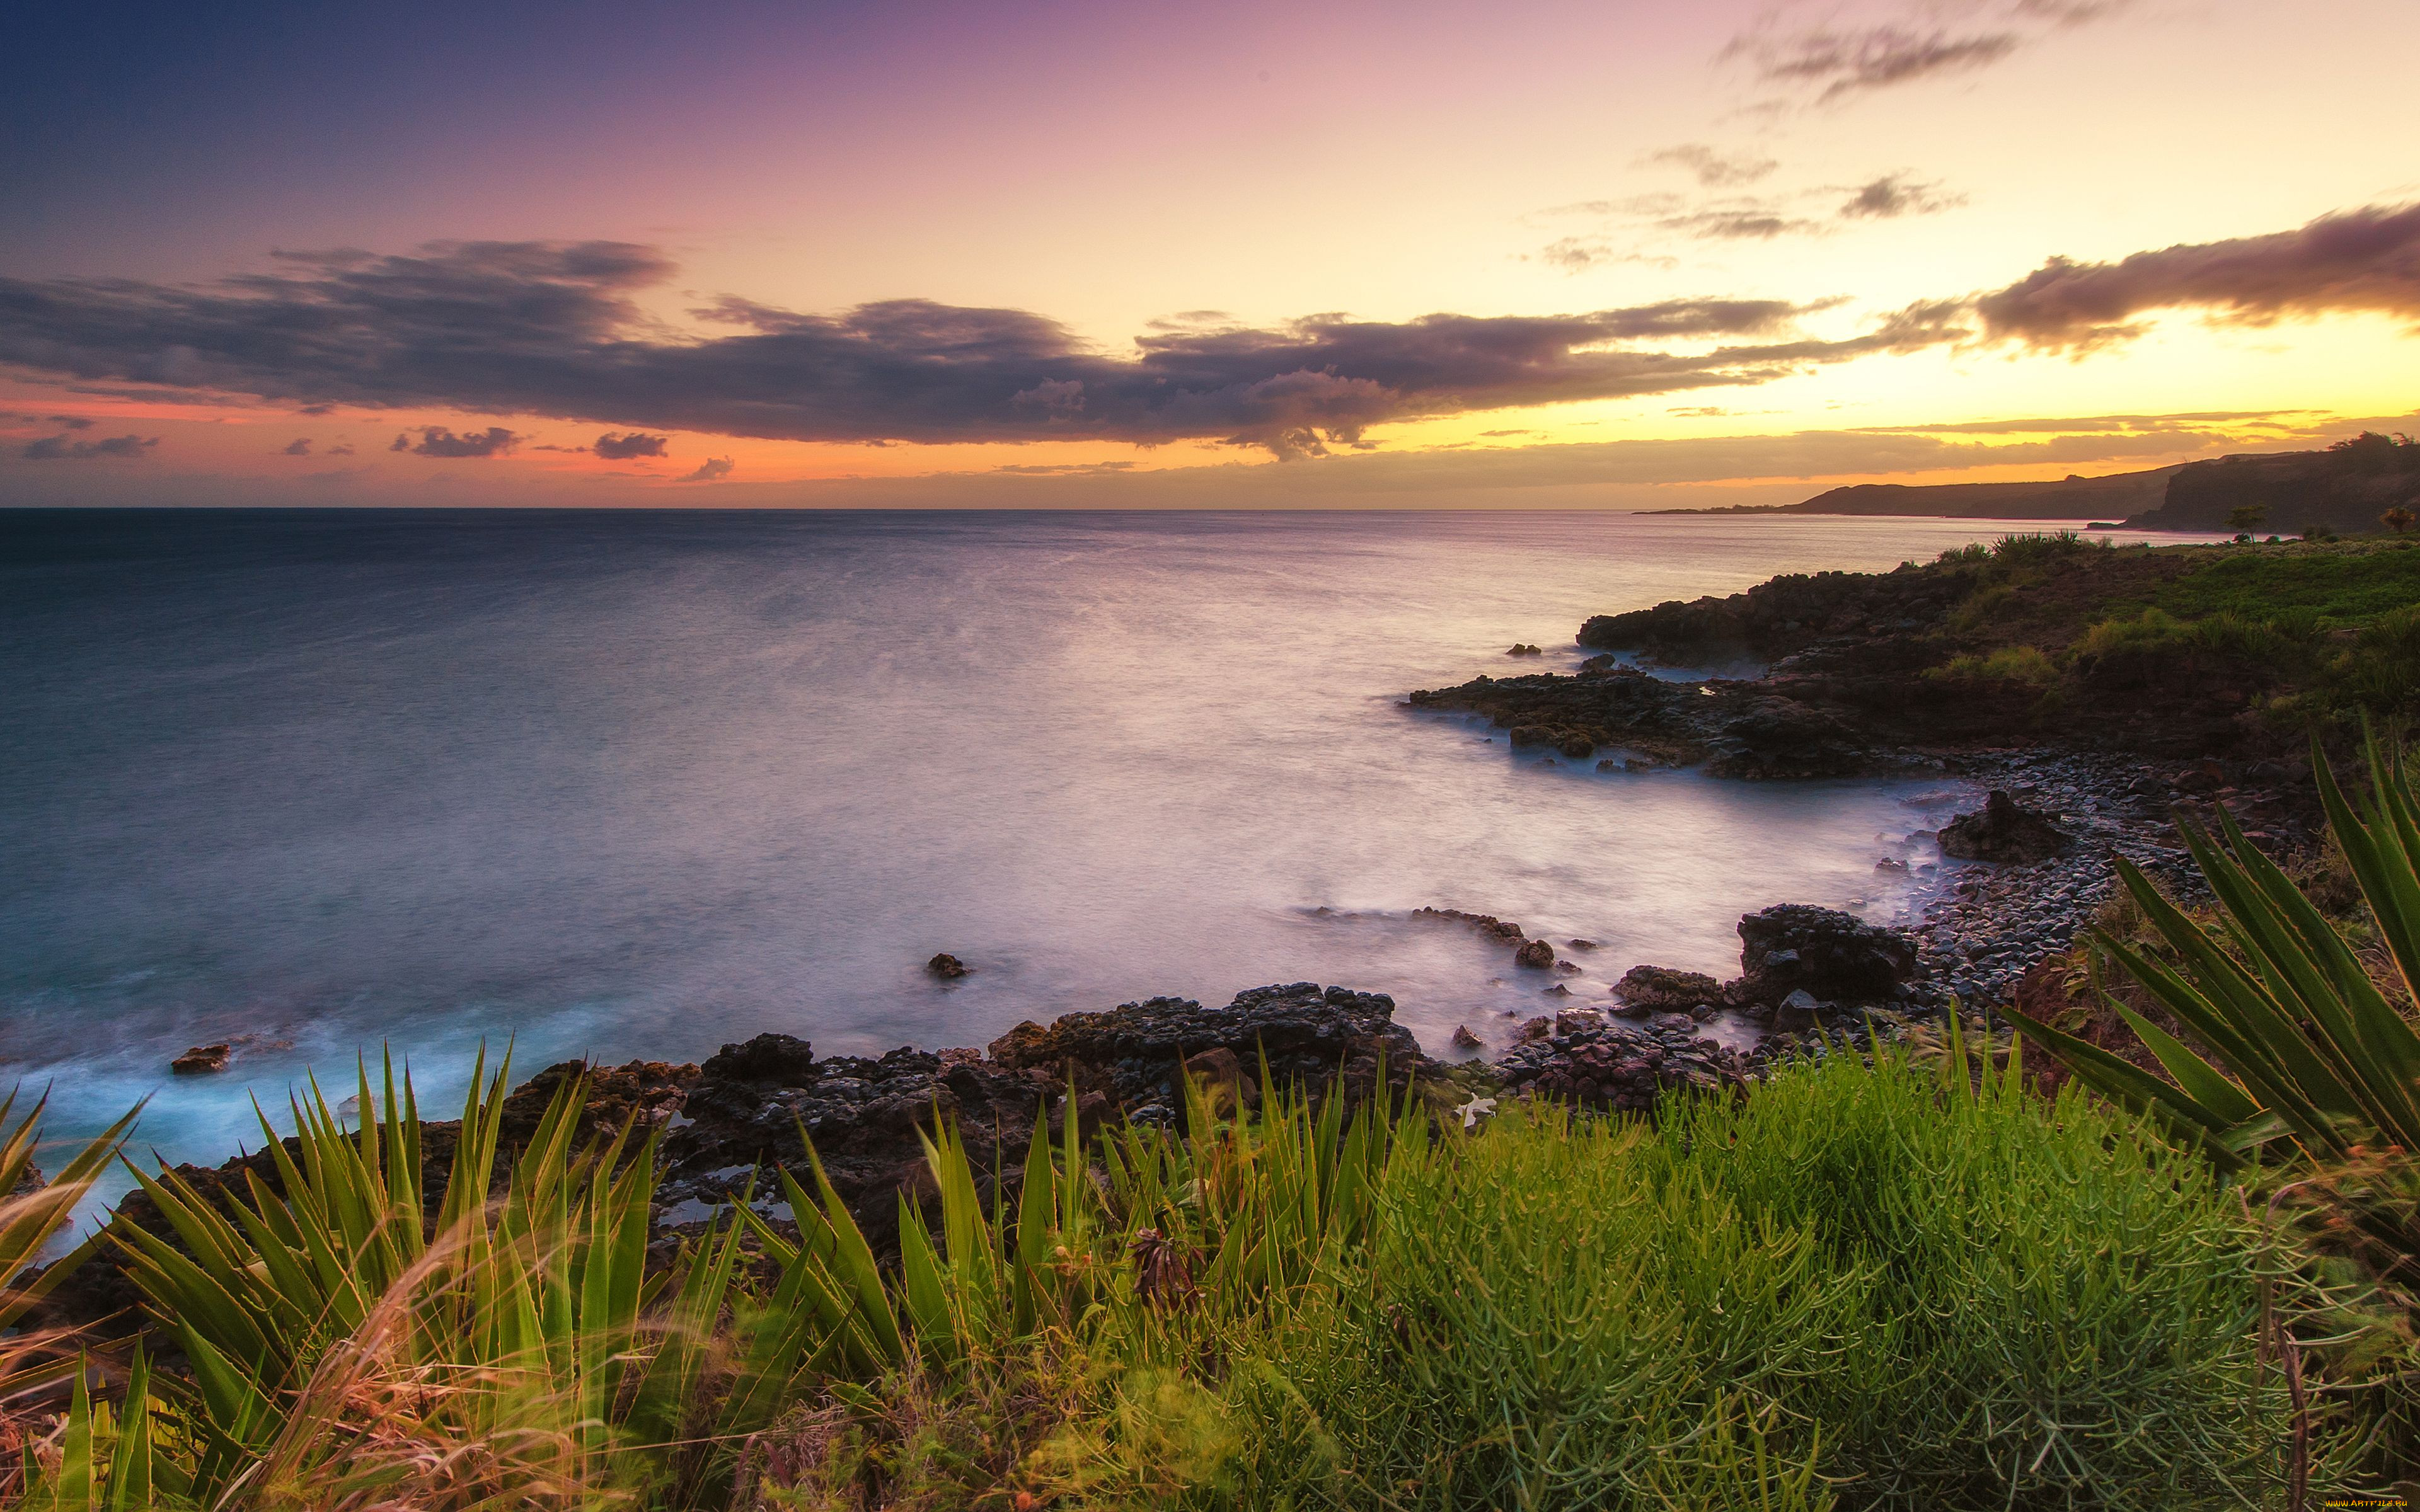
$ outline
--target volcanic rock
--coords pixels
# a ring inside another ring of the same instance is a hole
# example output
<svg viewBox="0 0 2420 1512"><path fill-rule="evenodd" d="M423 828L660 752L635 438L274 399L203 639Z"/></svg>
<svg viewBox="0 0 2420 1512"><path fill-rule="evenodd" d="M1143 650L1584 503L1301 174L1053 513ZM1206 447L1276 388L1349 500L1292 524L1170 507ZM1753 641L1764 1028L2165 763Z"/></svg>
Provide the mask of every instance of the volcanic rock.
<svg viewBox="0 0 2420 1512"><path fill-rule="evenodd" d="M192 1047L170 1062L172 1072L181 1075L212 1073L226 1069L231 1054L231 1044L222 1043Z"/></svg>
<svg viewBox="0 0 2420 1512"><path fill-rule="evenodd" d="M990 1045L992 1061L1008 1070L1059 1070L1070 1064L1101 1072L1122 1099L1153 1090L1182 1057L1222 1046L1249 1061L1265 1053L1273 1073L1312 1087L1325 1083L1344 1064L1349 1079L1358 1062L1372 1070L1382 1056L1392 1070L1407 1071L1422 1063L1416 1039L1392 1022L1393 1000L1385 995L1297 982L1240 993L1228 1009L1212 1011L1190 999L1159 997L1106 1011L1067 1014L1047 1026L1022 1023Z"/></svg>
<svg viewBox="0 0 2420 1512"><path fill-rule="evenodd" d="M1819 1026L1822 1006L1812 994L1801 988L1792 990L1776 1007L1771 1023L1772 1029L1778 1033L1803 1032Z"/></svg>
<svg viewBox="0 0 2420 1512"><path fill-rule="evenodd" d="M1534 969L1548 969L1554 965L1556 958L1552 945L1545 940L1538 939L1525 942L1515 953L1515 964L1521 967Z"/></svg>
<svg viewBox="0 0 2420 1512"><path fill-rule="evenodd" d="M943 980L954 980L962 978L969 974L969 968L960 959L950 953L942 952L932 957L926 964L927 971L936 978Z"/></svg>
<svg viewBox="0 0 2420 1512"><path fill-rule="evenodd" d="M2066 851L2071 839L2042 815L2020 807L2007 791L1993 790L1983 810L1957 816L1940 830L1939 842L1943 855L1957 858L2009 863L2029 863L2043 860Z"/></svg>
<svg viewBox="0 0 2420 1512"><path fill-rule="evenodd" d="M1647 964L1632 967L1615 985L1614 991L1624 1005L1641 1011L1687 1011L1699 1006L1721 1001L1723 988L1712 976Z"/></svg>
<svg viewBox="0 0 2420 1512"><path fill-rule="evenodd" d="M1525 939L1525 932L1517 923L1494 917L1457 909L1424 906L1413 911L1413 918L1449 920L1468 924L1482 933L1502 942L1516 945Z"/></svg>
<svg viewBox="0 0 2420 1512"><path fill-rule="evenodd" d="M1652 1110L1664 1091L1677 1088L1714 1088L1741 1084L1743 1066L1737 1055L1710 1041L1695 1039L1688 1019L1667 1019L1649 1028L1613 1024L1591 1011L1565 1011L1555 1018L1550 1034L1526 1039L1497 1061L1507 1094L1549 1098L1584 1107L1636 1111Z"/></svg>
<svg viewBox="0 0 2420 1512"><path fill-rule="evenodd" d="M1916 944L1903 933L1875 926L1844 912L1806 904L1780 904L1743 917L1738 927L1743 942L1743 977L1725 986L1726 1000L1744 1005L1776 1006L1801 988L1823 1002L1885 1002L1903 997L1906 980L1916 966Z"/></svg>
<svg viewBox="0 0 2420 1512"><path fill-rule="evenodd" d="M726 1043L700 1068L705 1077L714 1081L761 1083L770 1081L802 1086L814 1075L814 1058L810 1041L783 1033L766 1032L743 1043Z"/></svg>

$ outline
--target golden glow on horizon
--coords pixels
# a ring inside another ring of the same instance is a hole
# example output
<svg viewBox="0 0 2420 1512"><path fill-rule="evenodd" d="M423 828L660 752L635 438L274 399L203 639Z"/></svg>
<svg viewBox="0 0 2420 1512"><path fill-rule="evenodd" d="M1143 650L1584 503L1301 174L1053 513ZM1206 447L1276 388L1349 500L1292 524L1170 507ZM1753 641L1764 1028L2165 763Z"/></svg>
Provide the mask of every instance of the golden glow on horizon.
<svg viewBox="0 0 2420 1512"><path fill-rule="evenodd" d="M2420 199L2420 95L2407 80L2420 13L2408 0L2331 0L2293 12L2229 0L2189 13L2111 7L2086 25L2042 26L1993 68L1839 100L1779 99L1725 53L1761 8L1556 4L1484 19L1447 13L1373 34L1338 15L1263 16L1170 48L1143 17L1094 18L1130 52L1095 57L1028 38L1032 55L1012 75L979 60L901 82L920 108L841 116L789 90L733 91L682 130L617 122L611 141L550 143L542 164L458 193L344 205L321 222L263 221L279 243L404 249L427 238L617 238L662 246L681 271L638 302L669 331L708 333L694 310L721 293L807 313L896 298L1032 311L1111 357L1175 313L1209 309L1262 329L1319 310L1397 322L1434 313L1551 316L1698 298L1792 301L1810 337L1842 340L1911 303L2005 286L2058 255L2086 261L2288 229L2335 210ZM803 502L834 492L912 499L919 480L992 480L1018 504L1068 479L1107 499L1121 476L1166 487L1244 480L1262 497L1413 485L1418 464L1435 464L1423 497L1511 499L1528 487L1626 508L1655 488L1811 491L1844 481L1993 479L2131 471L2222 452L2298 447L2420 406L2420 336L2389 316L2347 315L2231 327L2172 310L2136 338L2074 356L1971 347L1856 358L1752 385L1459 413L1376 425L1331 457L1286 462L1211 440L841 445L435 409L308 414L249 400L198 403L0 375L0 476L16 488L139 487L138 471L206 497L405 502L418 490L504 502ZM394 436L432 425L520 435L510 455L453 459L391 453ZM36 463L23 449L46 436L163 438L139 457ZM1857 189L1887 175L1926 187L1934 209L1873 219L1842 213ZM1773 165L1734 184L1704 184L1668 149L1687 141ZM612 463L580 451L606 429L668 434L668 456ZM1693 216L1745 207L1789 228L1768 236L1707 236ZM2136 426L1945 427L2151 416ZM1881 23L1908 12L1857 0L1838 14ZM718 457L727 476L685 482Z"/></svg>

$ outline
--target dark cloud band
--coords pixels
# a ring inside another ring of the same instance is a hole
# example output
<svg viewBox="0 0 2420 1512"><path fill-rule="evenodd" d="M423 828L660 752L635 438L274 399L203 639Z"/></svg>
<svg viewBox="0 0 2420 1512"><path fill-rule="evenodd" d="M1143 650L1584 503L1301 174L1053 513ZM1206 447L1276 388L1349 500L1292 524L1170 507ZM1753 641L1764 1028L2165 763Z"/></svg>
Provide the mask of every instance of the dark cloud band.
<svg viewBox="0 0 2420 1512"><path fill-rule="evenodd" d="M684 340L644 319L632 299L673 270L653 249L614 243L437 243L410 257L347 252L285 255L280 271L202 287L77 280L0 280L0 362L73 377L241 393L302 405L447 409L816 442L1224 440L1291 455L1355 441L1373 424L1444 413L1759 382L1816 363L1943 339L1899 319L1866 336L1833 342L1798 338L1792 325L1805 307L1772 300L1688 300L1561 316L1431 316L1396 324L1318 315L1274 329L1187 325L1147 332L1130 358L1092 350L1059 323L1027 312L897 299L830 315L801 315L731 299L696 313L725 332ZM497 427L483 435L425 430L413 452L441 456L500 455L520 439ZM1678 353L1643 343L1716 343L1713 350Z"/></svg>
<svg viewBox="0 0 2420 1512"><path fill-rule="evenodd" d="M346 253L287 255L283 271L198 288L113 281L0 279L0 363L158 391L233 393L291 403L550 416L613 426L593 448L610 460L661 455L671 430L837 443L1220 440L1294 456L1356 444L1380 423L1529 405L1664 394L1762 382L1820 364L1981 337L2071 350L2129 336L2149 311L2197 307L2239 322L2332 311L2371 311L2420 322L2420 206L2347 210L2288 232L2147 252L2109 264L2054 259L2011 285L1971 298L1914 302L1861 336L1827 341L1799 334L1798 317L1830 306L1767 300L1686 300L1560 316L1430 316L1397 323L1315 315L1271 330L1188 320L1151 330L1126 357L1093 350L1054 321L1027 312L902 300L807 316L729 299L698 313L715 333L685 339L643 317L633 297L673 270L650 249L610 243L441 243L411 257ZM479 431L424 426L391 448L434 458L507 455L528 438L494 424ZM1931 192L1892 178L1866 187L1878 202ZM79 450L59 437L40 443L43 457L130 454Z"/></svg>
<svg viewBox="0 0 2420 1512"><path fill-rule="evenodd" d="M2112 263L2084 263L2054 257L2029 276L1974 301L1986 336L2049 349L2079 350L2137 334L2142 315L2163 309L2201 308L2236 322L2261 323L2289 315L2371 311L2420 322L2420 204L2399 208L2370 207L2321 217L2295 230L2141 253Z"/></svg>

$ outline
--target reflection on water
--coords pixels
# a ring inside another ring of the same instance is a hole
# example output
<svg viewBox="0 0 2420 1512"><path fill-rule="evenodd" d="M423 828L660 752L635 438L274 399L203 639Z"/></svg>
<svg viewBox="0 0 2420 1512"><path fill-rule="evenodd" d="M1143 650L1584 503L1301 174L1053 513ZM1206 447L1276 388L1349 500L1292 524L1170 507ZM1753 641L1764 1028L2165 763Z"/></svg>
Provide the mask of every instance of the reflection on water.
<svg viewBox="0 0 2420 1512"><path fill-rule="evenodd" d="M1571 635L1587 614L1742 587L1783 569L1887 566L1993 531L1937 521L1529 516L430 514L0 516L0 1063L54 1089L54 1131L93 1127L148 1092L142 1139L173 1158L216 1157L254 1134L246 1099L392 1043L445 1096L475 1041L512 1039L526 1068L578 1053L691 1058L766 1027L803 1034L827 1052L985 1041L1015 1022L1167 992L1221 1002L1241 987L1304 979L1392 993L1424 1042L1554 1000L1473 933L1412 919L1420 905L1462 906L1599 944L1571 989L1584 1002L1637 961L1729 973L1740 912L1784 899L1855 904L1879 918L1905 906L1909 877L1874 869L1931 820L1901 801L1941 783L1760 785L1538 764L1471 723L1402 709L1404 692L1501 670L1515 640L1549 648L1520 670L1576 666ZM227 1074L168 1080L171 1054L216 1039L240 1041ZM939 949L965 958L973 974L943 985L920 968Z"/></svg>

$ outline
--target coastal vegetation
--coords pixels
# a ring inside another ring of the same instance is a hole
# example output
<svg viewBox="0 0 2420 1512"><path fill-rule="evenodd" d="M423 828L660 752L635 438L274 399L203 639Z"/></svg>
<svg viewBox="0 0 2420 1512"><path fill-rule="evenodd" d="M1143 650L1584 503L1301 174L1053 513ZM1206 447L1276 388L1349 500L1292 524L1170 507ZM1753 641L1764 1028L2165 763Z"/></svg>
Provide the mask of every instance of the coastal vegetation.
<svg viewBox="0 0 2420 1512"><path fill-rule="evenodd" d="M407 1077L360 1077L361 1126L347 1129L315 1088L296 1103L293 1149L240 1201L211 1204L172 1174L151 1180L164 1229L132 1239L149 1324L131 1351L105 1362L61 1339L11 1341L16 1354L78 1360L67 1402L17 1402L10 1504L35 1506L1436 1507L2226 1506L2277 1485L2292 1438L2291 1385L2265 1356L2262 1319L2310 1305L2292 1254L2151 1125L2068 1093L2047 1102L1962 1054L1926 1065L1896 1053L1801 1065L1747 1097L1670 1101L1653 1124L1515 1107L1469 1134L1429 1102L1272 1099L1257 1118L1220 1109L1217 1087L1188 1083L1190 1139L1133 1124L1094 1137L1039 1128L1015 1181L974 1169L946 1127L933 1133L922 1203L903 1203L898 1257L882 1263L815 1165L752 1194L664 1266L647 1263L648 1142L621 1134L576 1146L577 1088L566 1087L519 1153L500 1149L501 1069L473 1087L442 1194L413 1175L427 1140ZM25 1230L54 1228L67 1210L54 1196ZM91 1180L92 1151L51 1193Z"/></svg>
<svg viewBox="0 0 2420 1512"><path fill-rule="evenodd" d="M1959 646L1930 673L1937 680L2021 684L2052 705L2090 704L2102 690L2180 679L2196 688L2215 678L2259 691L2250 714L2265 730L2291 735L2315 721L2347 733L2365 716L2396 720L2420 712L2420 543L2395 537L2205 547L2119 547L2067 532L2006 535L1993 545L1946 552L1934 568L1963 580L1942 633Z"/></svg>
<svg viewBox="0 0 2420 1512"><path fill-rule="evenodd" d="M2341 789L2323 756L2313 758L2333 843L2356 896L2328 908L2250 841L2222 807L2216 835L2189 820L2180 827L2214 901L2197 914L2177 906L2137 866L2118 860L2136 930L2098 929L2086 951L2092 967L2131 989L2132 1004L2104 990L2095 995L2133 1041L2134 1056L2016 1008L2009 1015L2084 1082L2119 1104L2142 1110L2295 1224L2334 1287L2333 1384L2355 1403L2367 1453L2378 1467L2410 1466L2420 1454L2420 1038L2412 1022L2414 984L2420 982L2420 807L2394 747L2367 742L2368 788L2357 802Z"/></svg>

